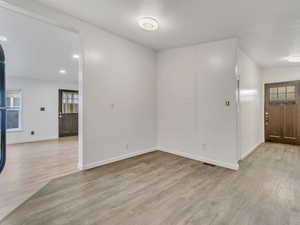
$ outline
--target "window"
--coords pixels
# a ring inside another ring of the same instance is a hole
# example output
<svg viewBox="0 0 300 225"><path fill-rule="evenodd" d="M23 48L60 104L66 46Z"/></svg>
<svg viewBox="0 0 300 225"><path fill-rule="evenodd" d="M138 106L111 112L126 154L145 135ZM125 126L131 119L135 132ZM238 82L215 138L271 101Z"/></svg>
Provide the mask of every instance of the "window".
<svg viewBox="0 0 300 225"><path fill-rule="evenodd" d="M77 92L65 91L63 91L62 98L62 113L65 114L74 113L78 113L78 111L79 97Z"/></svg>
<svg viewBox="0 0 300 225"><path fill-rule="evenodd" d="M286 97L286 87L278 87L278 100L281 101L285 101Z"/></svg>
<svg viewBox="0 0 300 225"><path fill-rule="evenodd" d="M21 95L21 91L19 90L7 90L6 96L7 116L7 130L16 130L21 129L21 112L22 106L21 99L22 101Z"/></svg>
<svg viewBox="0 0 300 225"><path fill-rule="evenodd" d="M296 101L296 87L294 86L281 86L283 87L278 87L270 88L269 99L270 97L270 103L295 103Z"/></svg>
<svg viewBox="0 0 300 225"><path fill-rule="evenodd" d="M287 94L287 101L295 101L296 99L296 93L295 86L288 86L287 88L286 86Z"/></svg>
<svg viewBox="0 0 300 225"><path fill-rule="evenodd" d="M278 100L278 89L276 88L270 88L270 101L273 102Z"/></svg>

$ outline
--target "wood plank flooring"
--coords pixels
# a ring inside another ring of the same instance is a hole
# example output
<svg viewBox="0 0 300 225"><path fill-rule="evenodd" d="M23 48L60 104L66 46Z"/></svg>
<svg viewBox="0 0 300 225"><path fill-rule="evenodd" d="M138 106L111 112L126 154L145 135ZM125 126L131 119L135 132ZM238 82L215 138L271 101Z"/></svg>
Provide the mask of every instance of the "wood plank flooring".
<svg viewBox="0 0 300 225"><path fill-rule="evenodd" d="M77 168L78 148L78 142L76 137L72 137L68 138L64 138L56 140L11 145L7 145L7 166L4 171L0 176L0 220L10 213L10 212L21 204L39 190L52 179L55 178L79 171Z"/></svg>
<svg viewBox="0 0 300 225"><path fill-rule="evenodd" d="M268 143L263 145L241 163L240 171L232 171L224 168L207 166L200 162L157 151L87 171L77 173L53 180L2 221L0 225L121 225L300 225L300 147L294 146Z"/></svg>

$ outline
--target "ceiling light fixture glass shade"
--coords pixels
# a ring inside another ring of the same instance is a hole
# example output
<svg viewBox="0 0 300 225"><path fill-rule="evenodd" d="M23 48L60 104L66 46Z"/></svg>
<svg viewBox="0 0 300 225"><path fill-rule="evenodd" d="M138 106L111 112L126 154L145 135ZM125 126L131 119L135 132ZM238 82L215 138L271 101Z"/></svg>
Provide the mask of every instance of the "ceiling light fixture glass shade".
<svg viewBox="0 0 300 225"><path fill-rule="evenodd" d="M81 57L77 54L74 54L73 57L75 59L79 59Z"/></svg>
<svg viewBox="0 0 300 225"><path fill-rule="evenodd" d="M150 31L154 31L158 29L159 28L159 24L157 20L155 18L151 17L143 17L138 20L139 27L140 26L143 30Z"/></svg>
<svg viewBox="0 0 300 225"><path fill-rule="evenodd" d="M8 39L4 36L0 36L0 41L2 42L6 42L7 40Z"/></svg>
<svg viewBox="0 0 300 225"><path fill-rule="evenodd" d="M300 63L300 56L289 56L288 58L287 56L287 61L290 62L296 63Z"/></svg>
<svg viewBox="0 0 300 225"><path fill-rule="evenodd" d="M58 72L61 74L66 74L67 73L66 70L62 69Z"/></svg>

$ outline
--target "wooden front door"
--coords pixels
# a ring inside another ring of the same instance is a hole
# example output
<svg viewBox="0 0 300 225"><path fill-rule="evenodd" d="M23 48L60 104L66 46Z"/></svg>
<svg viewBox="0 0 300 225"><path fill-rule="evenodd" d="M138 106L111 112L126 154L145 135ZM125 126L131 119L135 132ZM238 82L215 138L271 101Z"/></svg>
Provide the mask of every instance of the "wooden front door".
<svg viewBox="0 0 300 225"><path fill-rule="evenodd" d="M285 82L279 83L265 84L265 140L268 141L281 143L292 144L298 144L299 140L298 135L298 117L297 113L298 111L299 91L299 81L295 81L291 82Z"/></svg>
<svg viewBox="0 0 300 225"><path fill-rule="evenodd" d="M78 135L78 110L79 100L78 91L70 90L59 90L59 116L58 114L59 122L59 137L71 136L75 136Z"/></svg>

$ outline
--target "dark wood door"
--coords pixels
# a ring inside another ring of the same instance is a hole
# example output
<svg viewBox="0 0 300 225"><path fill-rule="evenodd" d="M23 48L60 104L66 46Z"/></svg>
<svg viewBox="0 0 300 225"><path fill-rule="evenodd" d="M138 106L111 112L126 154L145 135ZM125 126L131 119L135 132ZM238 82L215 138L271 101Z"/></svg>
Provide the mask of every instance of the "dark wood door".
<svg viewBox="0 0 300 225"><path fill-rule="evenodd" d="M75 136L78 135L78 112L79 98L78 91L70 90L59 90L59 116L58 114L59 122L59 137L71 136Z"/></svg>
<svg viewBox="0 0 300 225"><path fill-rule="evenodd" d="M300 112L297 108L298 108L299 94L299 81L295 81L291 82L287 82L267 84L265 86L265 140L268 141L281 143L294 144L298 144L298 117L297 113Z"/></svg>

